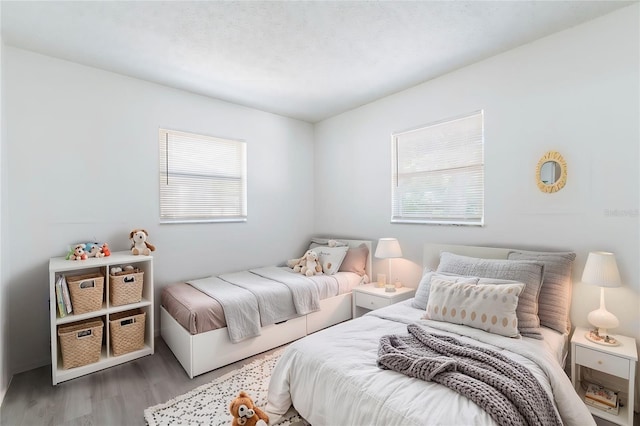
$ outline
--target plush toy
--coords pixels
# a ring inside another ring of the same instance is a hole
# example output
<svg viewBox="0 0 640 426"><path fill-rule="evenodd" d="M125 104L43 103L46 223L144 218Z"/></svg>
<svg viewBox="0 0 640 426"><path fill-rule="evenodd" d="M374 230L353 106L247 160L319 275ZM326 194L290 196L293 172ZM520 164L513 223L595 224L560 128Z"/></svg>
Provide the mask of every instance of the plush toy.
<svg viewBox="0 0 640 426"><path fill-rule="evenodd" d="M255 406L252 400L245 391L241 391L238 396L230 404L230 412L233 417L232 426L267 426L269 421L269 416L259 408Z"/></svg>
<svg viewBox="0 0 640 426"><path fill-rule="evenodd" d="M312 276L317 274L322 273L322 268L318 260L318 254L312 250L308 250L303 257L304 263L299 272L304 275L308 276Z"/></svg>
<svg viewBox="0 0 640 426"><path fill-rule="evenodd" d="M135 229L130 232L130 237L129 237L132 242L132 246L131 251L133 255L149 255L151 251L155 251L155 246L146 241L148 234L147 230L141 229Z"/></svg>
<svg viewBox="0 0 640 426"><path fill-rule="evenodd" d="M111 253L107 243L104 243L101 248L103 253L105 257L108 256L110 256Z"/></svg>
<svg viewBox="0 0 640 426"><path fill-rule="evenodd" d="M84 260L88 257L85 251L85 245L83 244L78 244L73 248L71 249L66 258L70 260Z"/></svg>
<svg viewBox="0 0 640 426"><path fill-rule="evenodd" d="M102 251L102 250L101 246L97 243L87 243L85 246L85 250L87 253L88 257L94 257L98 258L105 257L105 255Z"/></svg>
<svg viewBox="0 0 640 426"><path fill-rule="evenodd" d="M305 260L304 255L303 257L295 259L288 260L287 262L287 266L292 269L296 272L300 272L300 270L305 263Z"/></svg>

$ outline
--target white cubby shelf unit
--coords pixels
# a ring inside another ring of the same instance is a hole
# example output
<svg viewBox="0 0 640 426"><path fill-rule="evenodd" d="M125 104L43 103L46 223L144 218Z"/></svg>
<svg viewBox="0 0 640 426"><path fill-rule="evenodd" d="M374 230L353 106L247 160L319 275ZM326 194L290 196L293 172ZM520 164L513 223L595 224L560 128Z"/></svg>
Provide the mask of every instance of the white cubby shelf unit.
<svg viewBox="0 0 640 426"><path fill-rule="evenodd" d="M110 256L99 258L91 258L84 260L67 260L63 257L51 258L49 262L49 282L51 345L52 379L53 385L136 359L154 353L154 299L153 276L153 256L133 255L128 251L112 252ZM67 369L63 369L60 341L58 337L58 327L89 319L101 319L104 326L100 358L98 362ZM88 274L100 272L104 277L102 307L94 311L78 314L71 313L61 318L59 315L55 290L56 281L60 275L71 276ZM144 339L144 345L142 349L116 356L112 354L109 329L109 321L111 316L117 313L138 308L146 313ZM109 298L109 287L111 283L109 271L114 266L130 265L144 272L143 277L142 298L139 302L116 306L111 306Z"/></svg>

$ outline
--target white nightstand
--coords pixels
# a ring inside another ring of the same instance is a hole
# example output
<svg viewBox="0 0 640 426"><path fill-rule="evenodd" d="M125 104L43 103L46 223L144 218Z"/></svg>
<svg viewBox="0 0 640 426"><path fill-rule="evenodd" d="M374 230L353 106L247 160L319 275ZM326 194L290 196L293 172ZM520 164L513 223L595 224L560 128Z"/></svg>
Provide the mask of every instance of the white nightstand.
<svg viewBox="0 0 640 426"><path fill-rule="evenodd" d="M635 375L636 363L638 359L635 338L614 335L616 339L620 342L620 346L606 346L591 342L585 336L589 329L578 327L574 331L571 341L571 354L572 358L571 371L572 383L579 395L583 398L585 393L580 384L581 380L580 370L582 366L628 380L628 388L626 393L621 392L625 406L621 408L617 416L592 407L588 406L590 412L594 415L620 425L633 426L633 416Z"/></svg>
<svg viewBox="0 0 640 426"><path fill-rule="evenodd" d="M413 297L416 289L407 287L396 288L396 292L386 292L384 288L380 288L376 287L376 283L354 287L352 291L352 308L353 318L360 317L370 310L374 310L383 307L388 306Z"/></svg>

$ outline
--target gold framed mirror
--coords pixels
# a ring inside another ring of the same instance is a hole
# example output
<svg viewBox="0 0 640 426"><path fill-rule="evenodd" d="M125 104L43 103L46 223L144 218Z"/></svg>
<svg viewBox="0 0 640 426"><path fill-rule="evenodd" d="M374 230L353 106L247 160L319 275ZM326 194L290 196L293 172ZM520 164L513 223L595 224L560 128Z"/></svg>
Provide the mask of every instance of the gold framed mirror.
<svg viewBox="0 0 640 426"><path fill-rule="evenodd" d="M556 151L547 151L539 161L536 168L536 181L539 188L542 192L549 193L557 192L565 186L567 177L567 167L566 162L560 153Z"/></svg>

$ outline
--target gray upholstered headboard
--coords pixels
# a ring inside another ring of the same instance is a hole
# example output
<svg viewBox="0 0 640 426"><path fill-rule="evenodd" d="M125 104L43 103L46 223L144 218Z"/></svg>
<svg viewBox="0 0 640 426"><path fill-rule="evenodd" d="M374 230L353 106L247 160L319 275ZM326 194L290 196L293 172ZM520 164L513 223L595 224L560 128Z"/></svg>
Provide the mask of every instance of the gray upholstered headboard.
<svg viewBox="0 0 640 426"><path fill-rule="evenodd" d="M497 248L473 246L442 244L429 243L424 245L423 250L423 267L428 267L434 270L436 270L439 263L441 251L445 251L460 255L480 258L503 259L507 259L509 252L517 249L507 248Z"/></svg>

